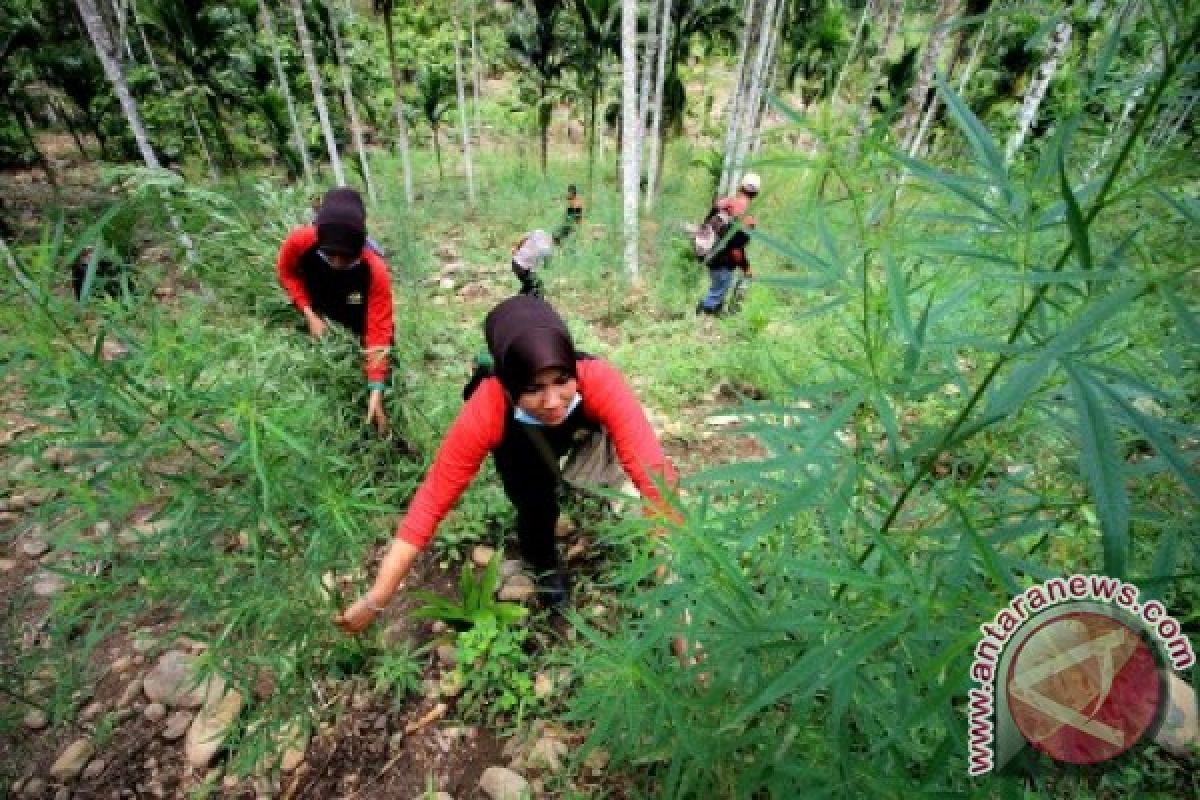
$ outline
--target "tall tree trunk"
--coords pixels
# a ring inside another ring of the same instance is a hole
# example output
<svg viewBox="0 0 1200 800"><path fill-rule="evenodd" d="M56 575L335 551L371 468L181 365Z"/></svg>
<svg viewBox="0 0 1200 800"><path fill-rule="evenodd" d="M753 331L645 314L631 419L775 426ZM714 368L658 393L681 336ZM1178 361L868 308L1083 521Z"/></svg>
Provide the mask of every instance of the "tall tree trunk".
<svg viewBox="0 0 1200 800"><path fill-rule="evenodd" d="M778 0L766 0L766 5L762 17L762 23L758 32L758 42L754 67L752 71L749 98L744 112L745 116L735 151L729 188L737 186L741 179L744 163L753 135L753 126L762 98L763 88L768 67L767 59Z"/></svg>
<svg viewBox="0 0 1200 800"><path fill-rule="evenodd" d="M370 172L360 119L357 113L350 68L344 49L340 31L339 11L336 2L330 2L327 6L330 16L330 24L342 85L344 101L350 120L352 134L369 200L373 203L378 202Z"/></svg>
<svg viewBox="0 0 1200 800"><path fill-rule="evenodd" d="M279 49L272 13L263 0L259 0L260 16L271 45L271 52L277 80L286 105L293 133L294 145L301 160L305 184L312 187L314 180L313 170L304 134L300 124L299 118Z"/></svg>
<svg viewBox="0 0 1200 800"><path fill-rule="evenodd" d="M978 32L973 43L971 53L964 67L957 89L958 95L963 95L971 77L978 64L977 60L980 50L990 18L985 19Z"/></svg>
<svg viewBox="0 0 1200 800"><path fill-rule="evenodd" d="M658 11L665 0L653 0L648 19L648 29L646 35L641 57L641 72L638 111L640 123L639 144L649 125L650 107L653 72L658 43L657 29L658 17Z"/></svg>
<svg viewBox="0 0 1200 800"><path fill-rule="evenodd" d="M743 12L743 28L739 59L732 94L728 104L729 110L723 157L722 169L717 188L717 195L725 194L731 177L742 115L742 107L746 101L748 78L750 71L747 67L750 57L750 44L754 38L754 21L762 15L757 0L745 0Z"/></svg>
<svg viewBox="0 0 1200 800"><path fill-rule="evenodd" d="M1066 52L1070 42L1072 27L1067 21L1058 24L1047 48L1046 57L1039 67L1033 80L1025 95L1018 117L1016 129L1008 141L1005 152L1005 163L1009 164L1020 149L1037 115L1038 110L1059 63Z"/></svg>
<svg viewBox="0 0 1200 800"><path fill-rule="evenodd" d="M322 84L311 41L304 18L302 0L290 0L305 63L311 86L313 98L337 185L342 186L346 185L345 177L322 88Z"/></svg>
<svg viewBox="0 0 1200 800"><path fill-rule="evenodd" d="M439 126L432 126L433 141L435 152L435 159L437 164L440 181L444 181L444 175L440 150L439 131Z"/></svg>
<svg viewBox="0 0 1200 800"><path fill-rule="evenodd" d="M212 156L205 136L196 116L190 97L185 103L191 124L206 163L209 176L211 181L215 182L220 179L220 172ZM165 98L167 90L154 54L137 13L136 4L132 4L131 8L134 24L137 30L157 87Z"/></svg>
<svg viewBox="0 0 1200 800"><path fill-rule="evenodd" d="M937 99L931 92L933 78L950 30L950 22L958 15L962 0L941 0L938 11L934 19L932 30L926 44L916 78L910 92L895 138L906 152L915 144L923 112L928 105L932 105Z"/></svg>
<svg viewBox="0 0 1200 800"><path fill-rule="evenodd" d="M624 255L625 264L631 280L636 283L639 279L638 185L640 172L639 164L638 139L635 128L639 127L637 85L637 0L622 0L621 43L623 78L622 87L622 160Z"/></svg>
<svg viewBox="0 0 1200 800"><path fill-rule="evenodd" d="M645 209L650 210L653 206L657 182L659 161L662 153L664 133L662 123L663 100L667 51L671 33L671 14L672 0L662 0L662 14L660 22L660 38L658 46L653 107L652 128L650 132L649 158L646 173Z"/></svg>
<svg viewBox="0 0 1200 800"><path fill-rule="evenodd" d="M861 16L853 39L845 60L829 96L831 101L835 101L841 85L854 60L861 42L866 22L875 7L877 0L867 0Z"/></svg>
<svg viewBox="0 0 1200 800"><path fill-rule="evenodd" d="M775 85L778 66L776 54L783 29L788 4L785 0L779 4L774 23L766 62L768 66L764 81L759 103L756 109L752 127L753 135L749 151L751 156L756 156L761 147L764 120L769 103L769 95L771 87Z"/></svg>
<svg viewBox="0 0 1200 800"><path fill-rule="evenodd" d="M596 155L597 131L597 110L600 91L600 82L602 78L601 66L598 60L592 67L592 77L589 89L588 140L588 184L590 189L593 183Z"/></svg>
<svg viewBox="0 0 1200 800"><path fill-rule="evenodd" d="M161 165L145 131L136 102L131 93L123 71L115 56L115 49L94 0L74 0L106 76L111 84L134 136L145 164L150 169L161 169ZM195 259L194 247L190 237L183 229L178 217L168 209L168 218L179 239L189 262ZM166 205L166 195L164 191L163 200Z"/></svg>
<svg viewBox="0 0 1200 800"><path fill-rule="evenodd" d="M482 76L481 74L476 33L476 7L475 0L470 0L469 12L470 16L470 54L474 111L475 135L482 148L482 142L481 104L480 97Z"/></svg>
<svg viewBox="0 0 1200 800"><path fill-rule="evenodd" d="M871 105L879 86L887 53L898 28L903 13L905 0L879 0L887 15L883 35L877 52L869 68L866 94L859 109L859 115L854 138L859 140L869 124Z"/></svg>
<svg viewBox="0 0 1200 800"><path fill-rule="evenodd" d="M388 9L385 24L385 37L394 96L394 112L396 117L399 147L404 177L405 201L411 206L414 201L413 176L409 148L409 136L407 114L403 97L403 84L396 56L394 38L394 27L390 9Z"/></svg>
<svg viewBox="0 0 1200 800"><path fill-rule="evenodd" d="M471 136L468 120L468 115L463 77L461 50L461 18L462 6L460 1L455 9L454 28L454 46L456 93L459 111L465 175L467 186L468 202L472 205L476 205L476 195L474 182L471 149Z"/></svg>
<svg viewBox="0 0 1200 800"><path fill-rule="evenodd" d="M106 76L112 85L120 105L132 132L146 166L155 169L162 168L160 163L147 135L138 110L137 104L130 91L124 74L116 58L116 50L109 38L108 31L93 0L75 0L76 4Z"/></svg>
<svg viewBox="0 0 1200 800"><path fill-rule="evenodd" d="M541 79L539 83L539 96L537 112L537 122L539 134L539 149L541 170L543 175L547 173L548 157L548 131L552 121L553 108L548 102L549 89L545 80Z"/></svg>

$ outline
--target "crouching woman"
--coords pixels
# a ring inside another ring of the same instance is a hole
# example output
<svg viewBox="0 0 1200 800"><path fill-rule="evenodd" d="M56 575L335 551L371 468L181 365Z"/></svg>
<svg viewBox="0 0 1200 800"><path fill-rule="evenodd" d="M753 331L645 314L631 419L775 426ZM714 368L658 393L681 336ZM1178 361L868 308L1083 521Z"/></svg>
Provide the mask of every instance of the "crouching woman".
<svg viewBox="0 0 1200 800"><path fill-rule="evenodd" d="M477 383L452 426L398 528L396 537L384 558L371 588L335 618L336 624L349 634L363 630L393 597L441 522L474 478L487 455L492 454L507 497L515 507L520 553L535 574L544 604L559 608L568 600L568 583L557 552L555 529L559 511L559 460L595 435L606 434L621 468L648 502L652 513L668 513L659 486L674 486L677 474L664 454L642 408L617 369L604 360L577 353L565 323L546 302L530 296L516 296L501 303L489 313L483 326L495 373Z"/></svg>

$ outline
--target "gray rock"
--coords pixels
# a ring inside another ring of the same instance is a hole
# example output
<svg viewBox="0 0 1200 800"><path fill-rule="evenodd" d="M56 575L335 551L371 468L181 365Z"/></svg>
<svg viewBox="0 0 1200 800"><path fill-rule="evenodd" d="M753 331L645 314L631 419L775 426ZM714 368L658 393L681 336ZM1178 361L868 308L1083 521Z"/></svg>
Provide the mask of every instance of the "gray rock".
<svg viewBox="0 0 1200 800"><path fill-rule="evenodd" d="M6 559L0 559L0 572L7 572L13 570L17 566L17 562L13 559L4 558Z"/></svg>
<svg viewBox="0 0 1200 800"><path fill-rule="evenodd" d="M501 569L501 573L502 579L507 580L521 573L523 568L523 564L521 560L517 559L508 559L502 562Z"/></svg>
<svg viewBox="0 0 1200 800"><path fill-rule="evenodd" d="M98 702L92 702L82 709L79 715L80 720L86 722L91 722L98 718L104 712L105 708L103 704Z"/></svg>
<svg viewBox="0 0 1200 800"><path fill-rule="evenodd" d="M144 689L147 697L153 702L161 703L169 707L198 708L203 703L210 684L214 687L215 693L219 694L224 687L224 681L217 675L212 675L200 682L196 671L196 656L175 649L164 654L145 678Z"/></svg>
<svg viewBox="0 0 1200 800"><path fill-rule="evenodd" d="M210 683L204 704L189 728L185 740L185 755L189 764L199 769L206 768L222 745L230 727L241 711L243 700L242 695L235 690L224 691L223 681L221 684Z"/></svg>
<svg viewBox="0 0 1200 800"><path fill-rule="evenodd" d="M71 790L65 787L61 787L54 795L55 800L70 800L71 796Z"/></svg>
<svg viewBox="0 0 1200 800"><path fill-rule="evenodd" d="M53 573L39 573L35 580L32 590L36 596L43 597L50 597L61 592L65 585L65 579L60 575Z"/></svg>
<svg viewBox="0 0 1200 800"><path fill-rule="evenodd" d="M167 709L165 705L161 703L151 703L144 708L143 715L149 722L160 722L167 716Z"/></svg>
<svg viewBox="0 0 1200 800"><path fill-rule="evenodd" d="M22 552L30 558L37 559L49 552L50 544L38 537L29 537L24 540L22 544Z"/></svg>
<svg viewBox="0 0 1200 800"><path fill-rule="evenodd" d="M180 710L171 713L166 719L166 723L161 735L165 739L169 741L174 741L183 737L186 733L193 719L194 715L188 711Z"/></svg>
<svg viewBox="0 0 1200 800"><path fill-rule="evenodd" d="M83 780L93 780L99 777L105 771L107 764L105 760L97 758L90 761L87 765L82 774Z"/></svg>
<svg viewBox="0 0 1200 800"><path fill-rule="evenodd" d="M471 552L471 560L474 565L481 568L486 567L495 556L496 552L494 548L483 545L476 545Z"/></svg>
<svg viewBox="0 0 1200 800"><path fill-rule="evenodd" d="M35 731L39 731L45 728L48 724L49 720L47 714L43 711L39 709L33 709L24 715L23 720L23 724L28 728Z"/></svg>
<svg viewBox="0 0 1200 800"><path fill-rule="evenodd" d="M445 666L454 667L457 662L457 649L452 645L447 644L438 646L435 651L438 662Z"/></svg>
<svg viewBox="0 0 1200 800"><path fill-rule="evenodd" d="M45 790L47 785L45 781L39 778L33 778L26 782L23 788L23 795L30 797L38 797L42 795Z"/></svg>
<svg viewBox="0 0 1200 800"><path fill-rule="evenodd" d="M68 746L58 757L50 769L51 776L56 780L63 782L72 780L78 776L95 751L95 744L89 739L80 739Z"/></svg>
<svg viewBox="0 0 1200 800"><path fill-rule="evenodd" d="M559 771L562 767L562 763L568 752L567 745L559 739L548 737L544 737L534 744L529 754L526 762L531 768L548 770L554 772Z"/></svg>
<svg viewBox="0 0 1200 800"><path fill-rule="evenodd" d="M504 582L497 595L500 601L525 603L530 601L536 596L536 589L532 579L524 575L516 575Z"/></svg>
<svg viewBox="0 0 1200 800"><path fill-rule="evenodd" d="M479 788L492 800L526 800L530 793L530 787L525 778L509 769L498 767L489 767L484 772L479 781Z"/></svg>
<svg viewBox="0 0 1200 800"><path fill-rule="evenodd" d="M131 707L133 703L141 697L144 683L142 677L137 677L126 686L117 702L118 709L125 709Z"/></svg>
<svg viewBox="0 0 1200 800"><path fill-rule="evenodd" d="M125 672L131 668L133 664L133 660L131 656L127 655L123 655L114 660L110 666L110 671L118 673Z"/></svg>

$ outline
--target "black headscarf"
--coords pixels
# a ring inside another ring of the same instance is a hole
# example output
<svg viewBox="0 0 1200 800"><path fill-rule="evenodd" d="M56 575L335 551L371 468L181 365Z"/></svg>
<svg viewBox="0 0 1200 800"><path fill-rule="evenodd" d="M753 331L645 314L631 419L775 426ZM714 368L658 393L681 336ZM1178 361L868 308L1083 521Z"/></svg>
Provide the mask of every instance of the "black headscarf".
<svg viewBox="0 0 1200 800"><path fill-rule="evenodd" d="M331 190L325 194L316 216L318 246L336 253L342 253L355 256L360 253L366 241L366 212L361 196L356 190L342 187Z"/></svg>
<svg viewBox="0 0 1200 800"><path fill-rule="evenodd" d="M559 368L575 376L577 353L566 324L553 308L543 300L527 295L521 295L507 299L495 307L487 316L484 323L485 338L494 363L494 371L502 384L514 398L524 390L539 371L549 368Z"/></svg>

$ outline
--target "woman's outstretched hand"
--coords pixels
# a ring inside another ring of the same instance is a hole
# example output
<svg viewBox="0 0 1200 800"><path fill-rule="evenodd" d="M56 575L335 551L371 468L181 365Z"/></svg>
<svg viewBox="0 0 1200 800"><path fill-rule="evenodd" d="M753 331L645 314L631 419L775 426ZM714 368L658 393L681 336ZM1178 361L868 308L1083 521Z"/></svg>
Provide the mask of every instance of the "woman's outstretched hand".
<svg viewBox="0 0 1200 800"><path fill-rule="evenodd" d="M348 634L356 634L368 627L378 614L371 605L367 595L363 595L347 608L334 617L334 624L344 632Z"/></svg>

